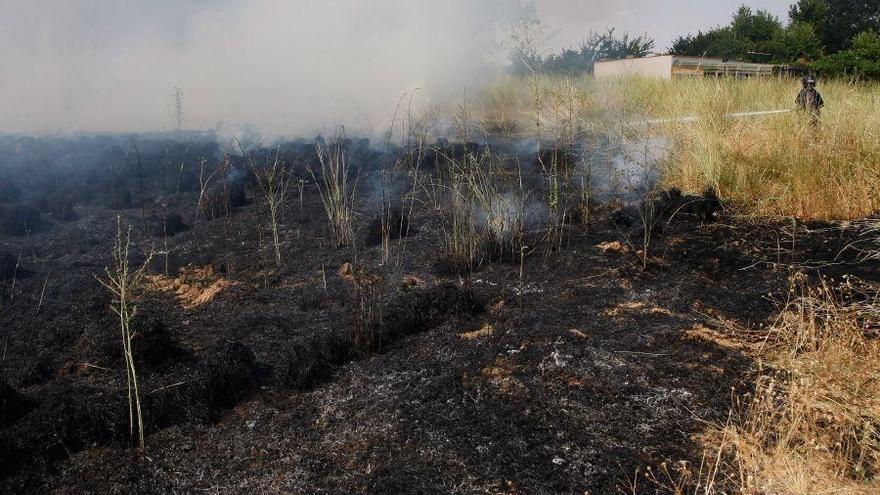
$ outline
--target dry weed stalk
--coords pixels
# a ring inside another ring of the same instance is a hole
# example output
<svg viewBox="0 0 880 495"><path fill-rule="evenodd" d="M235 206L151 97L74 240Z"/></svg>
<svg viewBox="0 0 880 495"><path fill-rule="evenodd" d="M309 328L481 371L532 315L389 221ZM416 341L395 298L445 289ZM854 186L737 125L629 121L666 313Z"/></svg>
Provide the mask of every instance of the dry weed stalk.
<svg viewBox="0 0 880 495"><path fill-rule="evenodd" d="M316 148L320 166L319 171L320 178L311 167L307 168L317 186L325 213L328 219L331 232L337 244L341 246L350 244L354 238L355 199L358 180L355 176L353 183L349 183L354 168L346 151L343 138L338 137L330 145L326 146L318 142Z"/></svg>
<svg viewBox="0 0 880 495"><path fill-rule="evenodd" d="M45 293L49 280L50 274L51 276L51 271L46 274L43 282L37 307L35 313L39 315L43 304Z"/></svg>
<svg viewBox="0 0 880 495"><path fill-rule="evenodd" d="M105 268L106 279L96 278L98 282L110 291L114 298L110 308L119 316L122 345L125 362L127 382L130 426L130 435L134 436L135 423L137 428L139 448L144 448L144 428L136 368L132 343L137 334L132 332L131 324L137 313L136 298L147 267L153 256L152 250L147 256L143 264L136 268L131 266L130 254L131 242L131 226L123 234L123 223L121 217L117 215L117 231L115 243L112 252L113 266Z"/></svg>
<svg viewBox="0 0 880 495"><path fill-rule="evenodd" d="M202 159L199 163L199 194L196 205L196 211L194 217L193 228L195 232L200 211L204 208L207 190L214 177L220 170L219 168L215 170L206 176L206 160Z"/></svg>
<svg viewBox="0 0 880 495"><path fill-rule="evenodd" d="M494 244L493 248L500 257L511 257L522 253L525 248L524 239L527 224L529 193L524 189L521 169L518 163L515 176L501 168L498 157L489 157L488 162L479 164L468 173L464 174L473 195L477 199L490 241Z"/></svg>
<svg viewBox="0 0 880 495"><path fill-rule="evenodd" d="M429 106L417 116L413 116L413 99L419 88L403 93L394 112L385 143L385 152L388 154L401 104L408 96L408 101L406 119L400 123L404 152L394 161L393 166L384 165L380 172L381 204L379 213L382 263L387 264L391 256L391 241L395 236L398 240L398 250L397 267L402 263L406 248L406 244L409 232L409 220L412 216L415 206L420 178L420 168L429 151L428 138L437 122L436 107ZM398 198L394 192L394 182L404 173L408 173L411 186L411 190Z"/></svg>
<svg viewBox="0 0 880 495"><path fill-rule="evenodd" d="M257 183L261 192L265 198L268 207L270 227L272 232L276 266L281 267L282 263L281 244L279 225L281 215L289 186L293 175L291 171L286 168L284 163L280 156L280 149L277 148L274 159L267 159L266 167L258 167L255 160L247 152L239 140L239 147L246 158L256 178Z"/></svg>
<svg viewBox="0 0 880 495"><path fill-rule="evenodd" d="M139 192L139 197L138 199L141 206L142 224L142 236L146 239L146 211L145 188L141 156L134 140L131 140L131 145L136 157L136 161L138 170Z"/></svg>
<svg viewBox="0 0 880 495"><path fill-rule="evenodd" d="M381 311L379 305L379 301L382 282L382 278L376 274L370 273L362 266L358 265L357 258L353 257L353 261L344 264L339 271L340 277L351 284L353 292L353 346L359 352L366 354L377 350L381 344L376 333L377 326L381 324Z"/></svg>
<svg viewBox="0 0 880 495"><path fill-rule="evenodd" d="M471 273L477 264L485 233L478 230L474 222L476 201L473 192L466 179L463 175L454 174L448 187L451 198L451 204L440 210L445 212L447 218L444 224L444 247L451 259L453 271Z"/></svg>
<svg viewBox="0 0 880 495"><path fill-rule="evenodd" d="M579 146L585 126L595 126L595 122L587 122L582 116L591 103L585 91L571 80L562 81L558 86L546 88L541 86L541 79L535 76L529 79L535 96L529 110L535 123L535 136L539 149L537 157L544 181L544 194L551 220L546 236L547 256L554 249L561 249L564 240L566 224L572 222L572 202L581 210L589 203L591 193L586 193L585 182L581 176L579 189L575 187L575 174L578 162ZM582 221L588 222L589 212L580 211Z"/></svg>
<svg viewBox="0 0 880 495"><path fill-rule="evenodd" d="M297 181L298 194L299 202L299 211L301 218L304 214L304 192L305 180L301 178Z"/></svg>
<svg viewBox="0 0 880 495"><path fill-rule="evenodd" d="M848 246L857 250L859 254L859 257L862 262L875 262L880 260L880 219L873 218L862 221L856 223L861 227L862 231L857 241Z"/></svg>
<svg viewBox="0 0 880 495"><path fill-rule="evenodd" d="M638 238L634 239L633 232L626 233L625 240L637 257L641 270L647 270L654 244L654 239L661 221L660 188L659 179L666 164L662 156L662 150L652 149L652 145L649 139L627 151L626 147L630 144L624 143L623 159L633 165L634 170L627 174L621 171L621 179L628 194L638 199L639 203L637 210L640 224L636 232ZM632 141L640 136L626 136L622 139Z"/></svg>
<svg viewBox="0 0 880 495"><path fill-rule="evenodd" d="M15 295L15 291L18 272L19 268L20 268L22 255L21 251L16 259L16 262L14 267L12 280L11 284L10 295L10 304L14 303Z"/></svg>

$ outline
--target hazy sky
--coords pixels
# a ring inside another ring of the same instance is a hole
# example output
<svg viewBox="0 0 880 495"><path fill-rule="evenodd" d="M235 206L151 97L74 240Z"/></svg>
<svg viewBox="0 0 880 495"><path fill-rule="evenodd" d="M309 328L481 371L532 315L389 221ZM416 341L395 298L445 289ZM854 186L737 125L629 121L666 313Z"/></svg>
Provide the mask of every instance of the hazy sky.
<svg viewBox="0 0 880 495"><path fill-rule="evenodd" d="M577 46L587 31L604 31L606 27L616 27L618 33L625 32L638 35L646 33L656 39L656 51L664 52L677 36L729 23L733 13L744 3L755 9L766 9L779 17L783 22L787 22L788 7L797 0L597 0L537 0L537 9L540 17L558 31L554 41L556 46Z"/></svg>
<svg viewBox="0 0 880 495"><path fill-rule="evenodd" d="M656 36L660 51L678 34L726 23L740 1L523 0L0 0L0 132L117 131L171 130L175 124L171 94L175 84L184 88L185 127L192 129L216 128L222 121L224 132L235 132L240 124L254 124L267 134L307 133L340 124L357 129L374 129L386 126L402 93L417 88L435 100L459 95L491 78L499 70L504 51L499 45L512 22L537 14L558 31L554 45L576 45L590 31L616 25L621 31ZM754 0L753 6L769 8L783 18L789 1Z"/></svg>

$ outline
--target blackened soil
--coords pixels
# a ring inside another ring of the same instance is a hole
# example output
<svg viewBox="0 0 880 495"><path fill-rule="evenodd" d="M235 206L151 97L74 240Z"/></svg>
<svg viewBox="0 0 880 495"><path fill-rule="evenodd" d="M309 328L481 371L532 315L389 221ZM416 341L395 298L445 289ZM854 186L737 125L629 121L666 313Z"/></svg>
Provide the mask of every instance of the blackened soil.
<svg viewBox="0 0 880 495"><path fill-rule="evenodd" d="M138 299L135 348L147 435L144 453L131 449L125 376L116 316L110 311L111 298L96 280L110 262L116 211L98 206L77 206L75 220L52 222L29 234L0 238L4 281L0 333L4 355L0 380L0 491L11 493L564 493L613 493L639 469L667 462L700 461L699 435L707 423L725 419L733 389L741 386L752 365L751 340L775 313L792 270L805 270L812 275L878 277L876 264L862 263L851 249L860 232L844 225L805 225L784 221L749 224L716 215L679 215L655 237L647 270L641 270L624 231L609 215L588 228L570 226L560 249L535 251L522 263L487 262L475 276L437 276L430 268L442 257L440 232L430 211L413 211L411 236L393 240L390 259L383 263L379 245L354 252L336 246L327 233L317 193L307 185L303 206L290 198L281 227L283 266L276 269L262 203L248 189L249 201L216 218L197 217L196 192L181 192L121 213L132 226L135 260L152 246L156 252L149 274L181 279L175 290L160 290L160 279ZM174 217L174 236L164 237L151 221ZM638 493L654 493L654 486L639 484ZM375 211L361 215L365 226Z"/></svg>

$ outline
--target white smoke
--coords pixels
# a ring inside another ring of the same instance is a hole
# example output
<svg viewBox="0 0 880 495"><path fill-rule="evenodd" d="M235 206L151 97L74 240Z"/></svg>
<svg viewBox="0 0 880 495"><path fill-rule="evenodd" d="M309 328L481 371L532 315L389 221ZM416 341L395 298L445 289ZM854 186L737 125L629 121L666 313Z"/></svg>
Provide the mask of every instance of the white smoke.
<svg viewBox="0 0 880 495"><path fill-rule="evenodd" d="M428 98L445 98L486 81L500 68L499 46L511 22L534 15L534 7L525 0L222 0L211 2L196 0L0 0L0 132L129 131L173 130L176 126L172 96L173 86L184 88L185 129L205 130L223 123L226 129L244 125L255 125L265 136L302 134L343 124L354 129L374 130L386 126L402 93L419 87Z"/></svg>

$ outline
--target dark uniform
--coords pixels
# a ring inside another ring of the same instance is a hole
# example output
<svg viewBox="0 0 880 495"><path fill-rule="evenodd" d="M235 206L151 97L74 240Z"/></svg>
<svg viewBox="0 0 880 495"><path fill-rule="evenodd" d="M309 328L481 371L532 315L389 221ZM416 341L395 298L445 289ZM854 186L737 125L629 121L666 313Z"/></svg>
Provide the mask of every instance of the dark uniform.
<svg viewBox="0 0 880 495"><path fill-rule="evenodd" d="M818 125L819 123L821 108L824 107L824 101L820 93L816 88L816 80L811 76L803 78L803 88L798 95L796 101L798 108L802 111L809 112L812 125Z"/></svg>

